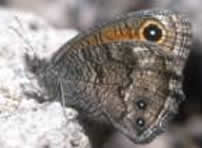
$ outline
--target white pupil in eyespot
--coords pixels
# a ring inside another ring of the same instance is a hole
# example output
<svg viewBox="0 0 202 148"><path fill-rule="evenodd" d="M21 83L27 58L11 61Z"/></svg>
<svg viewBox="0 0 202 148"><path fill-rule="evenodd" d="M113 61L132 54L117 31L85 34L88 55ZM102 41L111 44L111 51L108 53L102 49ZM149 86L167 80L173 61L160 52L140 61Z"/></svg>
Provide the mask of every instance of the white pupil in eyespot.
<svg viewBox="0 0 202 148"><path fill-rule="evenodd" d="M150 33L150 35L155 36L156 34L155 30L151 30Z"/></svg>

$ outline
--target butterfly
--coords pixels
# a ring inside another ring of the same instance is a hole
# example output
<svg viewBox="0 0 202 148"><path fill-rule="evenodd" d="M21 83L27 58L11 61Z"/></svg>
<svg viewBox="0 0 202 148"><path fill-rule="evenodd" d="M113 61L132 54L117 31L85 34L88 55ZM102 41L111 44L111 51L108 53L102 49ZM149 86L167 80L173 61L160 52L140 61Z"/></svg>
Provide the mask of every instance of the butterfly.
<svg viewBox="0 0 202 148"><path fill-rule="evenodd" d="M185 96L182 89L183 75L183 70L190 52L190 47L192 42L191 31L191 23L187 17L179 13L168 10L152 10L144 10L136 12L131 12L112 21L93 28L91 30L81 33L66 43L47 61L42 64L35 72L40 84L44 86L48 95L55 99L62 97L66 105L75 108L83 118L99 124L104 127L114 128L135 143L148 143L165 130L169 121L177 112L179 104L184 100Z"/></svg>

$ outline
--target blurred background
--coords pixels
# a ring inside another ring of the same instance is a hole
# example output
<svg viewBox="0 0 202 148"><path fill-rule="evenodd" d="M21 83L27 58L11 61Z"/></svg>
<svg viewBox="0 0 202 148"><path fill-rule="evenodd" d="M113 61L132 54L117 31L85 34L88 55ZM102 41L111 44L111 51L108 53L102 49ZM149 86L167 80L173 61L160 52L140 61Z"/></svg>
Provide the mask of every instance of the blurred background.
<svg viewBox="0 0 202 148"><path fill-rule="evenodd" d="M0 6L3 8L21 10L27 12L31 12L42 17L57 28L75 29L79 31L84 31L98 24L108 21L118 15L122 15L127 12L141 9L154 8L164 8L177 10L189 16L193 25L193 34L194 42L192 47L192 51L184 71L185 78L184 83L184 90L187 97L186 101L181 105L179 113L170 125L168 132L157 138L150 144L141 146L132 144L125 138L117 133L105 144L105 148L110 148L114 147L121 148L188 148L202 148L202 43L202 1L200 0L0 0Z"/></svg>

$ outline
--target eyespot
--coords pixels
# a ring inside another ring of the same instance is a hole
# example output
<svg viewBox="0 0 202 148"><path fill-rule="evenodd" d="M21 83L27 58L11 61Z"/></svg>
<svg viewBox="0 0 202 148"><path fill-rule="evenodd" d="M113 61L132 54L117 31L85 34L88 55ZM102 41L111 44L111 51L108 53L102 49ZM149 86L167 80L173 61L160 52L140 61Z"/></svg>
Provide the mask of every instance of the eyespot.
<svg viewBox="0 0 202 148"><path fill-rule="evenodd" d="M145 123L144 119L139 117L140 118L137 118L136 122L137 126L142 127L144 127Z"/></svg>
<svg viewBox="0 0 202 148"><path fill-rule="evenodd" d="M145 110L147 105L145 101L143 100L138 100L136 103L137 107L141 110Z"/></svg>
<svg viewBox="0 0 202 148"><path fill-rule="evenodd" d="M158 22L154 20L150 20L145 22L141 25L140 30L140 39L149 41L154 42L160 43L161 42L164 40L165 33L163 25Z"/></svg>

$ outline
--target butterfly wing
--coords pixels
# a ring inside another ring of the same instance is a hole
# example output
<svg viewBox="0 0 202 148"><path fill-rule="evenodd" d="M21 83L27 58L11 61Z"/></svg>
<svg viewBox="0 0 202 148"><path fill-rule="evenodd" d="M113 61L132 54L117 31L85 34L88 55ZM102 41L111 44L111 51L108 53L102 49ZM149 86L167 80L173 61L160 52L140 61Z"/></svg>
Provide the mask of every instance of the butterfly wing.
<svg viewBox="0 0 202 148"><path fill-rule="evenodd" d="M168 59L168 55L162 51L160 47L152 43L129 41L123 41L104 44L97 46L89 46L85 48L69 49L68 54L64 57L57 61L57 63L52 63L52 67L54 67L54 71L58 71L60 68L60 74L59 78L63 88L63 93L67 106L72 106L80 111L85 116L93 120L109 124L109 123L135 142L137 143L149 141L162 130L161 124L168 121L168 119L164 117L174 112L169 107L165 108L165 104L169 96L169 89L170 73L166 66L166 60ZM169 106L177 102L173 101Z"/></svg>

